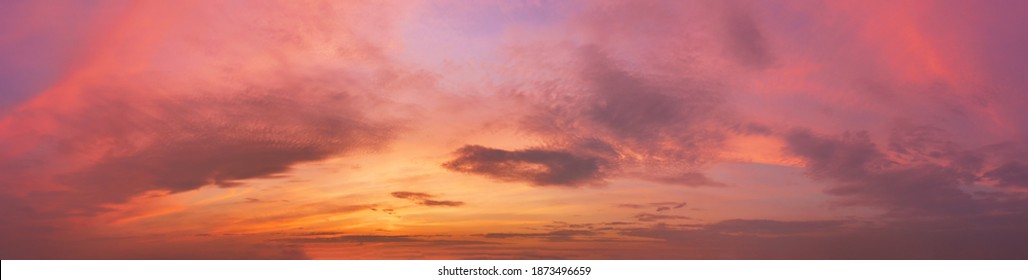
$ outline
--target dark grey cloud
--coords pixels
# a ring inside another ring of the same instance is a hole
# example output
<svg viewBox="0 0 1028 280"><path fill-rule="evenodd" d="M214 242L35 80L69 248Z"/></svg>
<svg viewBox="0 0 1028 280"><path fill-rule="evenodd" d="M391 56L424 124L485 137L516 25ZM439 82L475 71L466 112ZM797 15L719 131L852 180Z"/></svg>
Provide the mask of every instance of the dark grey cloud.
<svg viewBox="0 0 1028 280"><path fill-rule="evenodd" d="M606 161L600 158L579 155L564 151L540 149L529 149L510 151L474 145L469 145L458 149L455 153L456 158L443 164L443 167L454 171L482 175L505 181L519 181L526 182L539 186L576 186L586 184L593 184L602 182Z"/></svg>

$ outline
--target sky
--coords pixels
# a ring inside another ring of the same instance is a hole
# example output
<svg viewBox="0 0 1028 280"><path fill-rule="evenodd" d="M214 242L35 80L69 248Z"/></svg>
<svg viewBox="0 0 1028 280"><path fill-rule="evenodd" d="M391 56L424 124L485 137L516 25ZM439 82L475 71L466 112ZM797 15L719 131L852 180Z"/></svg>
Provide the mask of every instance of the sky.
<svg viewBox="0 0 1028 280"><path fill-rule="evenodd" d="M0 259L1028 259L1028 67L1028 1L448 1L15 1L0 3Z"/></svg>

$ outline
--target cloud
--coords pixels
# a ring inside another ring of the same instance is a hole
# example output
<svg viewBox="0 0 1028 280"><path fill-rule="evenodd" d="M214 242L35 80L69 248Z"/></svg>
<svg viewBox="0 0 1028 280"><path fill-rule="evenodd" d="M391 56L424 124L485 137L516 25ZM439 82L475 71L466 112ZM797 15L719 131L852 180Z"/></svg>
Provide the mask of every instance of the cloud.
<svg viewBox="0 0 1028 280"><path fill-rule="evenodd" d="M764 220L730 220L694 227L683 227L660 224L648 227L624 229L621 233L626 236L655 238L666 242L661 245L669 249L658 252L665 254L659 258L688 259L1021 259L1027 256L1028 242L1019 236L1028 233L1023 223L1013 222L1025 218L1023 214L968 218L932 219L915 222L911 221L876 223L834 220L796 221Z"/></svg>
<svg viewBox="0 0 1028 280"><path fill-rule="evenodd" d="M391 195L397 198L406 199L417 200L421 200L429 198L433 196L426 193L411 192L401 191L397 191L399 192L395 192L391 193Z"/></svg>
<svg viewBox="0 0 1028 280"><path fill-rule="evenodd" d="M672 210L675 209L679 209L684 207L688 204L684 202L653 202L655 203L641 204L620 204L616 207L624 208L637 209L641 209L649 207L656 207L655 211L659 212Z"/></svg>
<svg viewBox="0 0 1028 280"><path fill-rule="evenodd" d="M643 175L643 178L649 180L662 183L669 184L691 187L723 187L728 185L724 183L716 181L701 173L697 172L685 172L679 174L663 176L659 175Z"/></svg>
<svg viewBox="0 0 1028 280"><path fill-rule="evenodd" d="M163 244L157 245L141 244L136 247L119 254L112 254L103 250L96 250L97 255L85 257L82 259L108 259L123 260L128 259L151 260L264 260L272 259L277 260L295 260L310 259L303 248L294 244L281 244L261 242L254 242L244 239L220 238L214 238L210 240L192 243L180 242L169 244L162 242L154 242Z"/></svg>
<svg viewBox="0 0 1028 280"><path fill-rule="evenodd" d="M391 195L397 198L406 199L411 201L417 204L428 206L442 206L455 207L464 205L464 202L458 201L432 200L434 196L426 193L401 191L391 193Z"/></svg>
<svg viewBox="0 0 1028 280"><path fill-rule="evenodd" d="M40 97L34 105L5 116L0 123L0 179L0 197L9 197L32 209L30 216L4 210L3 220L34 221L29 224L8 221L0 225L0 238L26 243L11 249L12 257L43 255L55 258L80 254L44 244L43 240L65 239L82 240L69 224L74 219L89 219L92 227L105 214L121 211L114 206L151 191L173 194L195 190L205 186L240 187L246 180L287 176L295 165L380 148L392 138L393 128L390 124L368 120L359 105L367 101L363 96L342 91L347 87L326 84L317 77L297 77L287 84L272 80L247 84L245 89L229 89L199 82L197 88L215 92L196 95L182 91L190 88L163 87L165 76L139 78L131 83L116 79L86 83L75 89L76 93L90 98L66 97L71 106L48 95ZM98 249L97 258L166 258L161 252L122 254L113 249ZM209 252L211 256L197 256L168 246L169 258L248 258L243 256L228 256L221 252ZM19 232L29 232L33 223L56 229L45 235L21 238ZM271 215L240 220L246 224L295 219L299 217ZM301 258L306 256L274 255L275 247L266 251L254 248L253 256L261 258ZM247 240L219 239L211 242L234 243L227 251L245 252ZM81 241L85 246L96 242ZM302 213L312 216L323 213Z"/></svg>
<svg viewBox="0 0 1028 280"><path fill-rule="evenodd" d="M449 201L427 200L423 200L420 204L427 206L444 206L455 207L464 205L464 202L458 201Z"/></svg>
<svg viewBox="0 0 1028 280"><path fill-rule="evenodd" d="M788 234L815 233L830 230L835 230L848 223L844 221L832 220L802 221L783 221L762 219L760 220L733 219L719 222L705 226L704 229L730 233L761 234Z"/></svg>
<svg viewBox="0 0 1028 280"><path fill-rule="evenodd" d="M883 208L895 216L944 215L962 215L979 214L987 206L960 188L974 182L977 177L971 172L966 171L953 164L918 162L904 164L890 160L871 140L867 133L847 133L837 137L819 136L805 130L795 130L786 136L787 151L805 159L808 173L817 178L835 183L827 189L826 193L840 197L842 204L875 206Z"/></svg>
<svg viewBox="0 0 1028 280"><path fill-rule="evenodd" d="M3 244L5 249L0 254L3 259L59 259L82 260L251 260L268 259L281 260L310 259L303 247L296 244L286 244L266 241L267 236L193 234L189 235L163 234L136 234L108 236L91 238L83 235L73 236L38 236L34 239L0 239L0 242L12 242L12 244ZM26 244L17 244L13 242L29 242Z"/></svg>
<svg viewBox="0 0 1028 280"><path fill-rule="evenodd" d="M586 101L582 116L619 138L634 140L653 139L666 131L669 127L688 126L695 116L700 116L707 110L706 106L690 108L691 103L686 103L685 99L672 91L666 92L656 85L649 84L627 72L612 65L604 55L590 48L583 52L586 64L582 72L585 80L593 83L591 100Z"/></svg>
<svg viewBox="0 0 1028 280"><path fill-rule="evenodd" d="M678 215L651 214L649 213L641 213L634 216L638 221L647 222L659 221L664 220L691 220L692 218L690 217Z"/></svg>
<svg viewBox="0 0 1028 280"><path fill-rule="evenodd" d="M459 149L454 153L456 158L443 164L444 167L453 171L482 175L504 181L519 181L526 182L539 186L576 186L586 184L594 184L602 182L606 162L599 158L584 156L562 151L541 149L529 149L510 151L474 145L468 145Z"/></svg>
<svg viewBox="0 0 1028 280"><path fill-rule="evenodd" d="M880 170L890 163L882 160L884 156L871 141L867 132L849 133L844 134L840 137L832 138L821 137L807 130L794 130L785 137L787 144L786 150L792 154L796 155L808 160L807 169L811 175L821 178L837 178L843 180L859 180L865 178L873 171Z"/></svg>
<svg viewBox="0 0 1028 280"><path fill-rule="evenodd" d="M68 15L68 20L45 21L46 37L71 37L72 41L18 41L25 44L73 46L66 54L63 48L49 61L32 62L59 68L45 71L44 84L27 99L0 116L0 195L28 200L31 207L69 216L89 216L113 210L106 205L120 203L148 191L163 190L176 194L208 186L234 187L250 179L286 176L295 165L383 147L392 139L397 126L365 111L390 102L369 96L375 86L371 79L356 79L356 70L392 72L377 46L388 41L391 33L385 23L390 13L371 14L362 3L266 3L244 7L229 3L199 6L175 5L154 2L135 5L40 6L32 4L18 6L29 11ZM26 34L13 25L0 31L3 41L10 34ZM376 33L357 32L360 24L376 24ZM225 19L222 10L235 10L236 17ZM352 14L362 14L361 20L352 20ZM199 28L210 31L202 33L191 32Z"/></svg>
<svg viewBox="0 0 1028 280"><path fill-rule="evenodd" d="M283 207L287 207L291 210L287 212L280 212L258 213L252 214L245 218L241 219L241 222L250 224L271 223L285 223L306 218L318 217L337 216L344 214L350 214L372 209L376 205L362 204L339 204L331 202L318 202L316 203L300 204L298 205L294 204Z"/></svg>
<svg viewBox="0 0 1028 280"><path fill-rule="evenodd" d="M345 234L345 232L337 231L312 231L308 232L304 232L294 233L290 235L297 236L336 236Z"/></svg>
<svg viewBox="0 0 1028 280"><path fill-rule="evenodd" d="M689 217L672 215L686 204L675 202L622 204L639 223L616 225L632 240L648 237L646 242L619 244L644 257L752 258L981 257L1024 259L1026 198L1028 163L1023 154L998 152L989 144L1024 140L1028 55L1024 24L1024 3L920 2L856 5L846 2L753 2L647 1L461 7L430 5L268 1L252 3L224 2L205 4L147 2L130 5L79 4L59 6L18 3L0 11L0 183L0 241L4 256L160 258L251 255L263 258L300 258L303 249L321 242L395 244L415 259L438 237L409 235L336 237L262 247L270 238L181 241L178 236L156 236L137 243L110 236L128 232L175 231L204 223L217 227L338 225L333 214L358 212L376 205L311 203L309 195L363 197L362 191L381 192L381 185L447 184L432 180L366 181L388 165L421 174L421 156L483 139L482 130L511 128L519 141L543 145L508 148L487 142L458 149L442 166L449 170L497 180L544 186L612 185L609 192L645 202L697 193L703 201L768 199L745 209L767 217L788 216L793 202L820 203L824 196L807 193L806 180L794 185L792 166L800 162L835 206L857 206L886 211L865 224L832 220L767 220L751 217L693 226L652 224L680 222ZM106 225L108 214L139 214L119 208L156 189L184 211L137 224ZM294 172L299 165L336 164L339 157L382 150L410 127L416 145L399 145L383 156L369 156L353 181L317 168ZM597 246L539 248L517 244L474 255L601 258L614 255ZM600 220L568 217L574 221L518 236L537 239L587 235ZM730 165L713 174L703 170L726 159L746 160L790 166L765 168L769 174L741 174ZM398 192L392 195L416 205L450 207L464 205L426 193ZM342 217L358 227L396 218L393 208ZM273 178L299 175L310 183L239 189ZM588 202L577 209L598 209L625 201L614 198ZM502 194L509 202L541 194L545 202L558 192ZM491 223L510 222L511 215L487 211L479 214ZM889 133L887 120L908 118L931 125L899 125ZM670 189L664 186L719 187L738 186L736 190ZM623 177L656 182L625 189ZM270 204L291 187L289 203ZM772 187L751 192L743 181ZM697 220L725 214L709 211L695 214ZM866 214L865 209L835 209L847 214ZM567 213L540 212L543 220ZM785 124L812 128L789 132ZM203 199L191 199L204 186ZM90 243L101 237L116 241Z"/></svg>
<svg viewBox="0 0 1028 280"><path fill-rule="evenodd" d="M743 64L750 67L759 68L767 67L775 60L769 48L768 43L753 13L748 10L747 7L739 7L742 5L736 5L728 4L728 8L724 17L725 33L724 39L727 48L733 57Z"/></svg>
<svg viewBox="0 0 1028 280"><path fill-rule="evenodd" d="M596 232L584 230L558 230L542 233L488 233L481 235L487 238L495 238L499 239L514 238L543 238L552 241L567 241L572 240L576 237L581 236L591 236L596 234Z"/></svg>
<svg viewBox="0 0 1028 280"><path fill-rule="evenodd" d="M998 186L1028 188L1028 165L1025 164L1019 161L1011 161L985 173L984 177L998 181Z"/></svg>
<svg viewBox="0 0 1028 280"><path fill-rule="evenodd" d="M406 242L422 242L423 240L418 239L413 236L403 235L346 235L342 236L309 238L297 238L282 240L285 241L299 243L333 243L340 242L347 243L345 242L356 243L383 243Z"/></svg>
<svg viewBox="0 0 1028 280"><path fill-rule="evenodd" d="M731 118L724 104L724 95L715 83L687 76L664 80L657 75L644 75L614 57L601 46L587 45L574 50L571 60L576 62L570 70L575 86L561 91L531 97L534 110L519 123L523 129L544 136L570 150L581 151L581 142L588 141L593 146L601 146L608 152L600 154L614 166L662 171L683 171L701 167L717 158L717 152L723 144ZM539 91L553 92L553 89L544 88Z"/></svg>
<svg viewBox="0 0 1028 280"><path fill-rule="evenodd" d="M236 186L241 180L271 176L287 172L296 163L315 161L357 150L374 148L376 140L389 139L389 128L360 120L360 112L351 108L356 98L342 93L307 92L301 87L288 87L269 91L285 90L306 96L299 99L265 93L238 93L229 98L133 98L127 89L120 98L98 92L87 108L72 115L54 115L52 119L62 119L61 130L57 135L38 135L37 149L46 149L44 153L24 153L19 156L4 158L4 165L15 165L10 170L16 174L43 176L66 190L65 204L83 209L101 204L122 202L132 196L151 190L166 190L175 193L196 189L208 185L227 187ZM26 122L43 121L35 117L24 116ZM44 162L60 163L61 168Z"/></svg>
<svg viewBox="0 0 1028 280"><path fill-rule="evenodd" d="M724 95L717 83L688 77L672 79L638 73L599 45L587 45L570 50L572 64L566 70L573 77L566 88L540 88L541 94L521 94L522 91L536 91L531 84L507 97L528 103L529 110L518 121L520 129L542 137L548 144L543 148L531 148L512 152L509 160L461 160L475 156L502 156L496 149L468 145L457 152L460 157L444 166L452 170L482 174L506 181L526 181L536 185L577 185L600 182L604 177L635 176L645 179L688 186L725 186L696 171L716 161L720 150L734 123L730 109L724 106ZM532 162L513 156L520 152L560 152L570 163L573 156L592 162L558 174L546 172L556 164Z"/></svg>
<svg viewBox="0 0 1028 280"><path fill-rule="evenodd" d="M474 240L441 239L437 236L415 235L342 235L344 236L326 237L302 238L279 239L275 241L290 243L356 243L360 244L369 243L423 243L441 245L468 245L493 244L489 242Z"/></svg>

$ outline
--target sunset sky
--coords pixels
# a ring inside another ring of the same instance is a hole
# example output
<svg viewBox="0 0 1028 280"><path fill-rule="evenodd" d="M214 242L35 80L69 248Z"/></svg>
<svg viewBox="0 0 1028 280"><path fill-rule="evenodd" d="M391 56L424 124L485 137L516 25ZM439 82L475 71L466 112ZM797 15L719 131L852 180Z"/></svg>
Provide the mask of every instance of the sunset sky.
<svg viewBox="0 0 1028 280"><path fill-rule="evenodd" d="M1027 259L1028 247L1028 1L334 1L13 1L0 2L0 259Z"/></svg>

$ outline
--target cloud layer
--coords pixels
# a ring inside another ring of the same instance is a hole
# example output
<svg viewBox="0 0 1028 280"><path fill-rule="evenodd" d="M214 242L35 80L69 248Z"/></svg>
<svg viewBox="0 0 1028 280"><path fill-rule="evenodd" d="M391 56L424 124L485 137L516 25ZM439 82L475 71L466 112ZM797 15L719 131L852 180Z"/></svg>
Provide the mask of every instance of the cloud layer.
<svg viewBox="0 0 1028 280"><path fill-rule="evenodd" d="M315 1L80 3L10 2L0 12L0 246L3 259L43 258L264 259L324 258L701 259L1025 259L1028 209L1028 106L1027 3L934 1L877 2L857 1L528 1L486 5L472 1L421 2Z"/></svg>

